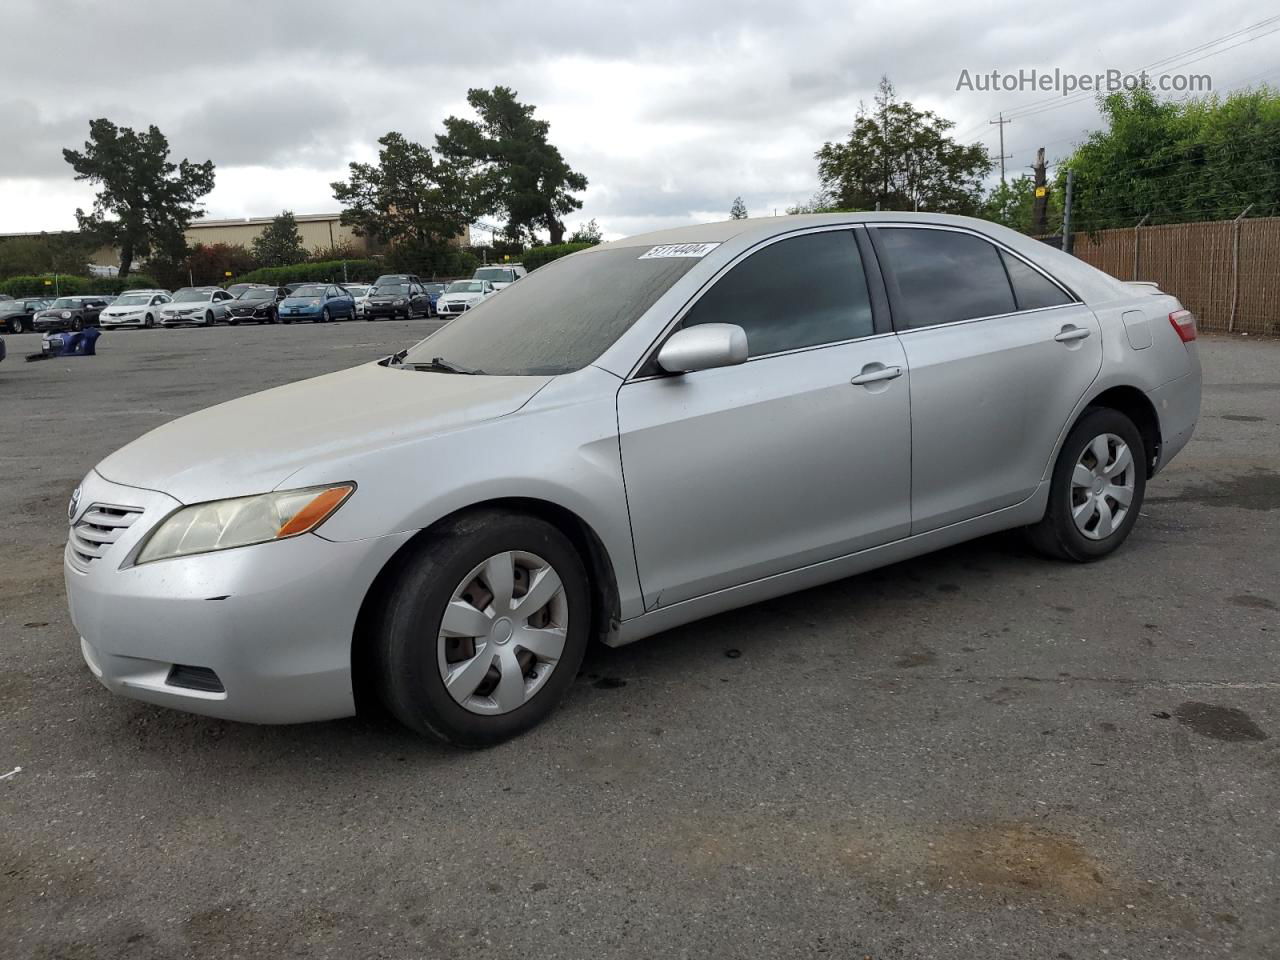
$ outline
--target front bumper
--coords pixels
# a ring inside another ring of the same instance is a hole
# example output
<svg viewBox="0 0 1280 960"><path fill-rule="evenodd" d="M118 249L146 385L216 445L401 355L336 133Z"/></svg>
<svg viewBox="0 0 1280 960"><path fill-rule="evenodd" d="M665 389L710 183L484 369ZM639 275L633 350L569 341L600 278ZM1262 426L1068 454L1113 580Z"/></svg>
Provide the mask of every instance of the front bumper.
<svg viewBox="0 0 1280 960"><path fill-rule="evenodd" d="M438 302L436 306L437 313L442 316L447 315L452 316L462 314L471 308L472 304L467 302Z"/></svg>
<svg viewBox="0 0 1280 960"><path fill-rule="evenodd" d="M145 314L137 314L139 315L119 316L100 316L99 321L100 326L104 328L123 326L143 326L145 323Z"/></svg>
<svg viewBox="0 0 1280 960"><path fill-rule="evenodd" d="M202 326L206 325L206 317L204 312L199 312L189 315L168 315L162 314L160 320L161 326L197 325Z"/></svg>
<svg viewBox="0 0 1280 960"><path fill-rule="evenodd" d="M364 309L364 316L373 318L388 317L395 318L403 315L407 317L412 307L407 303L399 306L395 306L391 304L367 304Z"/></svg>
<svg viewBox="0 0 1280 960"><path fill-rule="evenodd" d="M281 320L316 320L321 317L323 308L313 308L309 307L305 308L282 307L278 310L278 314Z"/></svg>
<svg viewBox="0 0 1280 960"><path fill-rule="evenodd" d="M356 617L372 580L411 533L351 542L333 542L313 534L266 544L120 568L144 537L180 503L163 493L110 483L94 471L82 484L77 523L96 505L140 510L130 526L96 558L86 561L70 541L64 553L64 575L72 621L81 638L81 652L92 673L112 692L150 703L233 720L262 723L306 722L352 715L351 646ZM193 689L172 673L176 665L214 671L223 690Z"/></svg>
<svg viewBox="0 0 1280 960"><path fill-rule="evenodd" d="M33 320L32 327L34 331L43 333L50 332L67 332L72 330L73 319L51 318L37 318Z"/></svg>

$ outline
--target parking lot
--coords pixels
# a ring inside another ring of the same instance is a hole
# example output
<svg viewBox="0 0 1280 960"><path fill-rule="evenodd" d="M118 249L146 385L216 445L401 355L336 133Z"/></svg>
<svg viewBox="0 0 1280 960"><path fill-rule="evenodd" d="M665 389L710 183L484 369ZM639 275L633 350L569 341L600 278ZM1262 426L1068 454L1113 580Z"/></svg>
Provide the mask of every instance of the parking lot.
<svg viewBox="0 0 1280 960"><path fill-rule="evenodd" d="M1013 536L994 537L679 629L624 649L593 649L564 708L532 734L483 753L448 750L373 718L294 727L253 727L171 712L111 696L89 675L65 610L61 568L68 495L86 471L109 452L166 420L239 395L387 355L434 329L435 321L107 332L95 357L23 363L39 338L11 335L0 377L0 479L8 508L0 539L0 777L0 821L0 955L7 957L856 957L893 958L1280 957L1280 342L1201 338L1205 407L1194 442L1149 488L1141 522L1117 556L1091 567L1038 560Z"/></svg>

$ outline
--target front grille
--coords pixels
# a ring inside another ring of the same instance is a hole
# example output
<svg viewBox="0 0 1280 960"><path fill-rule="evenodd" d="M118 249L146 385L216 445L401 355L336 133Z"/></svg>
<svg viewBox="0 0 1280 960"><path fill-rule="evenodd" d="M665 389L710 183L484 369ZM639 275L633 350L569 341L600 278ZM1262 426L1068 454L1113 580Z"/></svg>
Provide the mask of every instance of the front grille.
<svg viewBox="0 0 1280 960"><path fill-rule="evenodd" d="M94 561L102 557L106 551L136 520L142 513L142 508L99 504L93 504L72 527L70 538L70 547L73 559L82 567L87 567Z"/></svg>
<svg viewBox="0 0 1280 960"><path fill-rule="evenodd" d="M218 693L225 693L225 688L217 674L211 668L178 664L173 664L166 680L168 685L205 692Z"/></svg>

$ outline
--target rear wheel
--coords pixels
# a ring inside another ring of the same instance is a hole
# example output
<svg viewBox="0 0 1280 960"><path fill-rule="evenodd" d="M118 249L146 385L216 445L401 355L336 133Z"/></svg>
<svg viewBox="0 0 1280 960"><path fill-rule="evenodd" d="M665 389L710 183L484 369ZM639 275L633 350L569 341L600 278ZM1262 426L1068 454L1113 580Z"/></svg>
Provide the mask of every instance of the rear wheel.
<svg viewBox="0 0 1280 960"><path fill-rule="evenodd" d="M587 576L575 548L559 530L538 518L501 511L485 511L464 516L443 527L406 563L397 582L388 591L378 637L378 676L383 702L399 720L412 729L461 746L485 747L523 733L545 718L568 691L581 664L589 636L590 604Z"/></svg>
<svg viewBox="0 0 1280 960"><path fill-rule="evenodd" d="M1054 468L1049 501L1044 518L1027 532L1034 548L1053 558L1083 562L1098 560L1114 551L1125 541L1137 519L1145 492L1147 457L1141 434L1129 418L1112 408L1092 408L1083 415L1067 437Z"/></svg>

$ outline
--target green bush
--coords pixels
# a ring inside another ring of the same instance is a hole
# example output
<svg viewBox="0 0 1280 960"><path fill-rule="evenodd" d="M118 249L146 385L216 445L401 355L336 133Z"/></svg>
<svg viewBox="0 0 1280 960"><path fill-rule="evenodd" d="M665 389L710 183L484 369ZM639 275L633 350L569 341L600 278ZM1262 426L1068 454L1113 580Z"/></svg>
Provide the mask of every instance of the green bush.
<svg viewBox="0 0 1280 960"><path fill-rule="evenodd" d="M381 262L370 259L343 260L308 262L285 266L260 268L243 274L235 278L234 283L261 283L275 285L296 282L320 282L332 280L342 281L344 275L343 271L345 262L347 279L351 282L359 280L371 280L385 271Z"/></svg>
<svg viewBox="0 0 1280 960"><path fill-rule="evenodd" d="M590 248L596 244L585 242L565 243L535 247L525 252L522 262L526 269L530 271L560 257Z"/></svg>
<svg viewBox="0 0 1280 960"><path fill-rule="evenodd" d="M0 281L0 292L15 297L51 297L57 295L103 294L116 295L128 289L159 288L159 283L146 275L133 274L125 278L100 278L65 275L58 275L55 284L53 275L41 276L17 276Z"/></svg>

